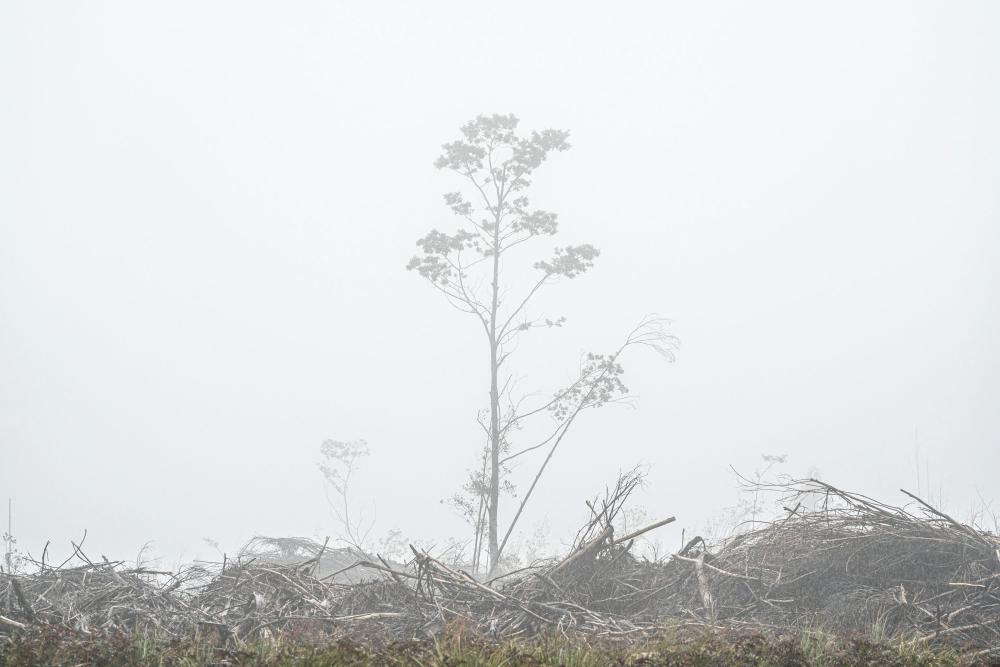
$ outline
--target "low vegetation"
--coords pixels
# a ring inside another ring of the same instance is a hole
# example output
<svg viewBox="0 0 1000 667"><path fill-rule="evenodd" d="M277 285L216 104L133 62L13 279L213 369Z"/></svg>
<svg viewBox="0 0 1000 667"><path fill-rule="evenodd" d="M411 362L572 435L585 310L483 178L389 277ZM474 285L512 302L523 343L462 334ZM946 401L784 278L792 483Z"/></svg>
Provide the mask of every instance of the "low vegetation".
<svg viewBox="0 0 1000 667"><path fill-rule="evenodd" d="M0 664L15 667L42 665L220 665L321 667L326 666L353 667L388 665L423 667L437 666L530 667L593 667L616 664L625 667L743 665L882 665L903 667L989 665L989 658L976 652L937 647L918 647L901 643L874 642L868 639L843 639L817 632L803 632L785 636L711 631L665 631L662 637L640 642L589 643L561 638L538 639L531 642L500 642L468 637L460 630L435 639L375 645L344 639L316 644L313 638L288 636L279 641L257 641L237 648L194 639L182 640L120 633L85 635L60 628L41 628L11 638L0 657Z"/></svg>

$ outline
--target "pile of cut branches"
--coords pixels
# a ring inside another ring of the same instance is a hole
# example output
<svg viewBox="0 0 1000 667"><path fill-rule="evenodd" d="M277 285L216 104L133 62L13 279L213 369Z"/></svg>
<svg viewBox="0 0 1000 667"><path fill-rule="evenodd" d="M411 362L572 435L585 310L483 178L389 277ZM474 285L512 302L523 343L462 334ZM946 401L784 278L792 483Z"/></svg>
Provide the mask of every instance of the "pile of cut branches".
<svg viewBox="0 0 1000 667"><path fill-rule="evenodd" d="M786 515L733 537L712 549L699 538L692 539L655 577L661 589L657 606L668 615L687 616L712 624L770 626L783 629L821 627L842 634L874 634L887 638L899 637L918 642L942 642L973 645L1000 654L1000 537L963 524L909 493L911 507L897 507L814 480L800 480L778 485L762 485L760 489L778 493Z"/></svg>
<svg viewBox="0 0 1000 667"><path fill-rule="evenodd" d="M163 629L173 627L194 614L180 593L198 572L194 568L175 573L140 567L128 567L123 561L91 560L77 544L73 543L73 556L59 565L46 563L44 551L41 561L28 560L36 569L29 575L0 574L0 633L23 629L30 625L53 625L72 628L85 632L94 630L113 631L130 631L139 628Z"/></svg>
<svg viewBox="0 0 1000 667"><path fill-rule="evenodd" d="M651 561L635 556L632 543L642 534L673 521L672 517L625 535L616 535L612 526L641 477L625 474L600 500L588 504L590 514L568 555L489 579L477 577L425 551L411 547L412 560L405 565L300 540L258 540L233 559L214 564L196 564L173 574L109 561L94 562L75 544L73 565L35 562L31 575L0 574L0 636L35 626L64 628L75 631L155 632L177 638L197 636L232 645L295 633L326 639L349 636L376 642L427 638L457 624L476 637L526 640L557 634L597 639L618 639L654 635L669 625L785 630L819 628L842 635L866 634L923 644L970 646L984 655L1000 655L1000 538L961 523L914 497L911 508L894 507L811 479L762 488L780 493L786 514L712 547L696 537L667 559Z"/></svg>

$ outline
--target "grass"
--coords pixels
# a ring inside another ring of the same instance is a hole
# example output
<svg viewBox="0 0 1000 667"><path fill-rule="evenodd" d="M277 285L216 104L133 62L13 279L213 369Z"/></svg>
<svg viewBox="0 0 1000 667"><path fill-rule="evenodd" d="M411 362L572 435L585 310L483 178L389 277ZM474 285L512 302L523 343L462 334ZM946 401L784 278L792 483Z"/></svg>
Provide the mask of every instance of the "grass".
<svg viewBox="0 0 1000 667"><path fill-rule="evenodd" d="M253 644L238 649L221 647L193 640L169 640L150 635L139 636L120 634L92 636L49 628L18 635L0 646L0 666L23 667L40 665L167 666L238 665L244 666L353 667L395 666L404 667L593 667L611 665L626 667L746 665L760 666L809 665L823 666L884 665L903 667L992 664L984 657L947 649L919 647L910 644L841 639L819 632L806 632L784 637L769 637L758 634L688 633L684 636L671 632L657 640L632 643L619 642L596 645L556 638L533 643L490 642L453 633L436 640L400 642L374 646L348 640L320 643L313 638L290 638Z"/></svg>

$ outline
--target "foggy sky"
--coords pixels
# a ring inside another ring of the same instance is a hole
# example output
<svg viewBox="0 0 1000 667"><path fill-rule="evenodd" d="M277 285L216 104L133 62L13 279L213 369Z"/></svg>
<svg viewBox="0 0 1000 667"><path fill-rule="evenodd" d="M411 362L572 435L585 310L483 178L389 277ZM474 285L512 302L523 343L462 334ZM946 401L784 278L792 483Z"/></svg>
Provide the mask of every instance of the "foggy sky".
<svg viewBox="0 0 1000 667"><path fill-rule="evenodd" d="M652 472L641 500L650 515L679 517L660 537L671 546L736 499L731 466L750 473L765 453L789 455L784 472L802 476L813 466L832 483L895 502L920 479L962 517L978 495L1000 506L1000 271L1000 5L988 2L689 3L257 2L8 2L0 12L0 497L13 497L19 545L37 554L47 539L65 547L87 528L93 552L130 558L144 542L168 560L211 555L201 538L215 538L230 552L254 534L324 536L337 531L316 466L322 440L367 438L373 452L358 475L358 498L376 503L378 534L397 527L416 539L462 535L461 522L438 501L457 490L481 445L474 413L487 402L486 348L480 330L403 267L426 231L455 224L440 197L459 183L431 165L441 146L478 113L515 113L525 129L568 128L573 148L550 159L534 178L533 202L560 214L559 244L591 242L603 252L593 272L548 291L538 309L568 318L565 329L533 333L512 364L525 391L550 391L571 376L582 352L609 350L647 312L669 317L682 343L675 365L641 353L626 359L627 383L639 396L638 409L609 408L585 415L558 454L522 526L528 533L546 521L554 541L572 535L589 497L622 468L645 462Z"/></svg>

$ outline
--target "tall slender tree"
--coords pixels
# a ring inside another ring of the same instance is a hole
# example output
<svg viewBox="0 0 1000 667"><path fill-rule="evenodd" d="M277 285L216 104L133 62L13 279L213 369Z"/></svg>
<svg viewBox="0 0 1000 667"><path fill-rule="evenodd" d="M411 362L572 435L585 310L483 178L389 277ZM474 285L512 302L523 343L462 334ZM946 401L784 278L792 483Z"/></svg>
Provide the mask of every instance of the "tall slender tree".
<svg viewBox="0 0 1000 667"><path fill-rule="evenodd" d="M480 116L462 126L460 140L445 144L435 167L452 171L465 181L465 189L444 194L445 205L461 220L456 231L449 233L433 230L417 242L421 252L410 260L407 268L418 272L456 308L478 320L488 345L489 407L478 419L485 435L482 468L465 487L471 498L462 502L475 528L473 567L478 569L485 550L489 571L494 570L531 494L568 429L581 410L624 399L629 393L621 379L623 370L618 360L626 348L639 345L652 347L671 360L676 339L666 333L664 320L649 317L630 333L623 345L611 355L588 354L575 382L534 405L525 406L526 398L513 398L510 376L500 380L520 335L538 327L561 327L566 318L529 317L526 307L543 288L559 281L576 278L591 269L600 252L590 244L558 246L548 258L534 262L535 273L515 298L505 283L505 260L516 247L558 233L557 214L531 207L527 194L535 172L551 154L568 150L568 132L550 129L519 136L517 118L512 115ZM498 524L500 500L509 461L547 446L549 450L503 535ZM511 436L528 418L548 414L554 422L543 438L512 453Z"/></svg>

